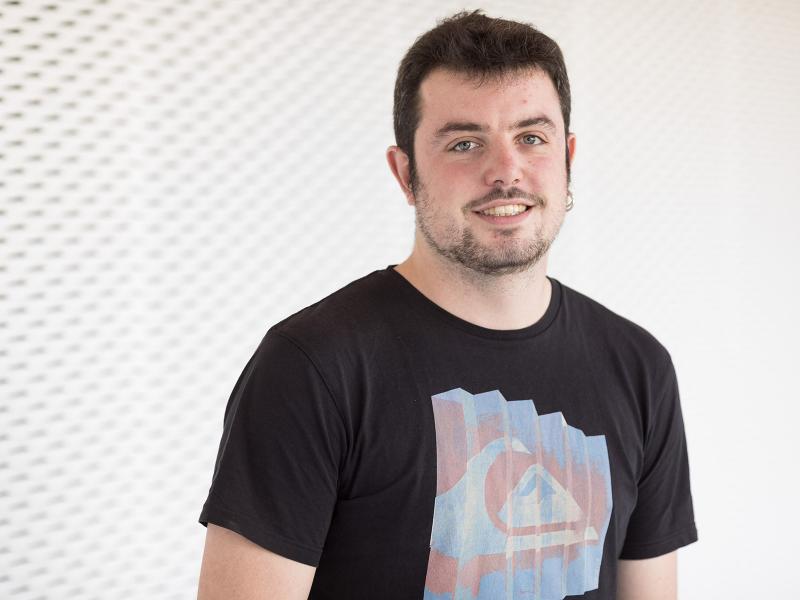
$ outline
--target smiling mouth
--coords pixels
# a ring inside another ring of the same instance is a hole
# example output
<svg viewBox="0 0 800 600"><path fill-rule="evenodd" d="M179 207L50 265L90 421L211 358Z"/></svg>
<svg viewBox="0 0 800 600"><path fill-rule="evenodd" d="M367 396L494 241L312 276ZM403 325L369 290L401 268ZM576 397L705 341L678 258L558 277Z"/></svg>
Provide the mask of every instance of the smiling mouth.
<svg viewBox="0 0 800 600"><path fill-rule="evenodd" d="M478 214L486 216L505 217L515 216L528 210L530 207L524 204L510 204L490 208L479 211L472 211Z"/></svg>

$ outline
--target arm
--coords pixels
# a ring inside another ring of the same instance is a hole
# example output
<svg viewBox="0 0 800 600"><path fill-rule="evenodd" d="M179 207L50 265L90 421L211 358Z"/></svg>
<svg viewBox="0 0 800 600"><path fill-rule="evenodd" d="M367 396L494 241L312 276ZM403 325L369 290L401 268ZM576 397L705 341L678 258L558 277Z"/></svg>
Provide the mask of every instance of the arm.
<svg viewBox="0 0 800 600"><path fill-rule="evenodd" d="M654 558L635 560L618 560L618 567L617 600L677 600L677 550Z"/></svg>
<svg viewBox="0 0 800 600"><path fill-rule="evenodd" d="M208 525L199 581L198 600L304 600L308 597L315 571L315 567L300 563L271 552L230 530L210 523Z"/></svg>
<svg viewBox="0 0 800 600"><path fill-rule="evenodd" d="M344 425L329 389L307 354L289 339L279 334L268 334L248 363L229 398L211 486L198 521L208 527L201 570L198 599L203 600L291 600L307 598L322 552L336 502L341 458L346 448Z"/></svg>

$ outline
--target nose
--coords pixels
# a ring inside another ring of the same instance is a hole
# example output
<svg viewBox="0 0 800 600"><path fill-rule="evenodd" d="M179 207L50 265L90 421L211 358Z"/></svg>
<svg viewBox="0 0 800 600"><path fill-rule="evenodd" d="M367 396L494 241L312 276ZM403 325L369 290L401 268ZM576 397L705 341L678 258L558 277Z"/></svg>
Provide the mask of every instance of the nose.
<svg viewBox="0 0 800 600"><path fill-rule="evenodd" d="M490 153L485 167L484 178L485 184L492 187L509 187L519 184L522 178L522 167L520 163L521 158L513 147L506 144L501 144L496 146Z"/></svg>

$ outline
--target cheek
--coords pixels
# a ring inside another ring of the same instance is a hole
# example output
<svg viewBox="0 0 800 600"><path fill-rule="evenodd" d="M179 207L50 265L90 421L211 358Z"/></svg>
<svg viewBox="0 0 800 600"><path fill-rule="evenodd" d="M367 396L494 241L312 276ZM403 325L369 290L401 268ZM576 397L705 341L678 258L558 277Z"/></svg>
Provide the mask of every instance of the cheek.
<svg viewBox="0 0 800 600"><path fill-rule="evenodd" d="M426 155L418 157L417 168L417 173L424 181L426 186L440 190L445 191L449 188L458 185L459 181L469 176L477 170L474 164L467 164L466 161L451 161L445 160L439 157L426 154Z"/></svg>
<svg viewBox="0 0 800 600"><path fill-rule="evenodd" d="M550 154L531 157L528 163L528 174L532 181L543 184L558 183L566 178L566 162L565 155L557 155Z"/></svg>
<svg viewBox="0 0 800 600"><path fill-rule="evenodd" d="M453 161L441 163L438 167L437 173L440 179L447 187L456 186L461 182L472 177L476 177L480 172L480 168L477 163L464 160L462 161Z"/></svg>

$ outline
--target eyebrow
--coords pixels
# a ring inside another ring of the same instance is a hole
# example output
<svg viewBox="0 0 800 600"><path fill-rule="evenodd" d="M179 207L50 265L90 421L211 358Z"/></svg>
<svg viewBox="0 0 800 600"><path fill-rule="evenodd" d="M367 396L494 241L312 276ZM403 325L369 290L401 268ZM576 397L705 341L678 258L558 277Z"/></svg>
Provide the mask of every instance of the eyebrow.
<svg viewBox="0 0 800 600"><path fill-rule="evenodd" d="M452 121L447 123L435 132L433 139L437 141L451 133L458 132L483 132L488 131L489 126L471 122ZM509 131L534 126L540 126L550 130L555 133L557 129L553 121L549 117L543 116L532 117L521 120L509 127Z"/></svg>

